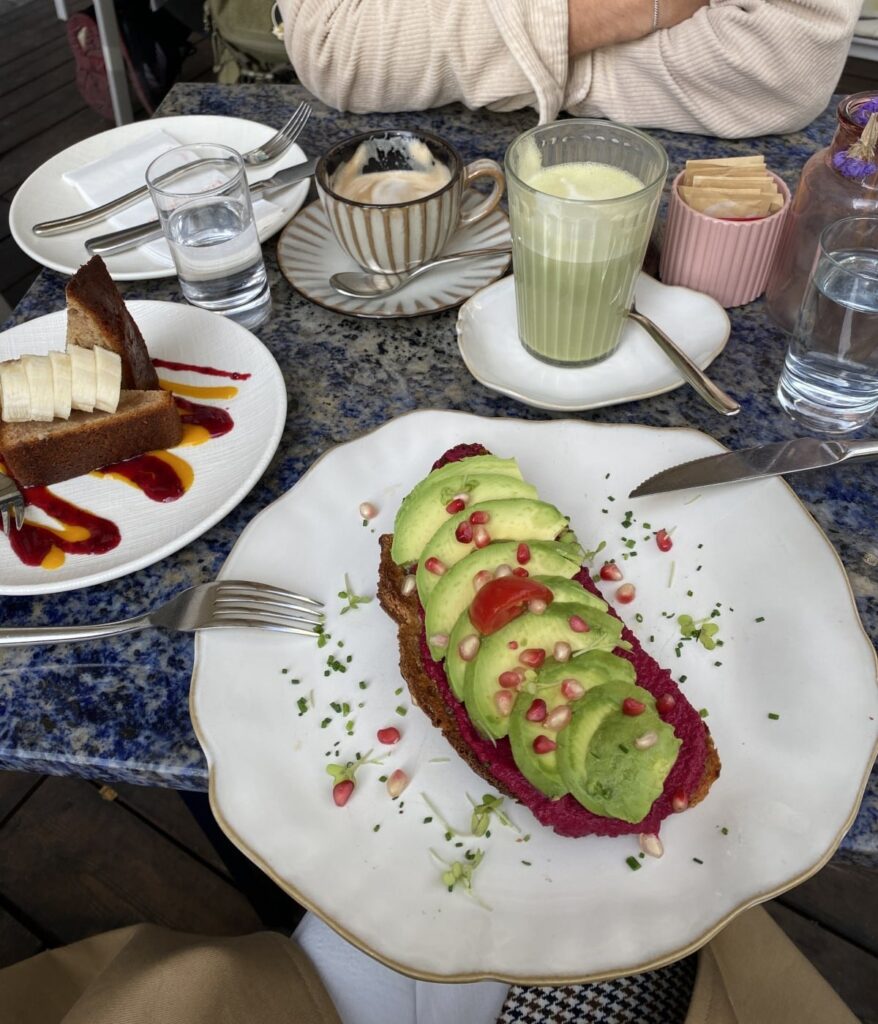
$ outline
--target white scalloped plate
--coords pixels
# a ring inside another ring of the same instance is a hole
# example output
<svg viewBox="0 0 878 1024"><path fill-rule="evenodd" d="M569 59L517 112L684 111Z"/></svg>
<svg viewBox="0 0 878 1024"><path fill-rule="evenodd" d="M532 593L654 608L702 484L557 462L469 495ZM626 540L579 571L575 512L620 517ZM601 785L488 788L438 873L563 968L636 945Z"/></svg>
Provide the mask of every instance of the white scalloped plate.
<svg viewBox="0 0 878 1024"><path fill-rule="evenodd" d="M458 347L470 374L486 387L538 408L562 412L582 411L646 398L675 389L685 383L676 368L640 326L630 322L624 326L619 346L612 356L590 367L562 368L538 360L524 349L518 336L513 275L509 276L473 295L460 309L457 322ZM654 321L704 370L722 351L730 335L730 322L724 309L711 297L687 288L667 286L641 272L636 289L636 308Z"/></svg>
<svg viewBox="0 0 878 1024"><path fill-rule="evenodd" d="M202 444L172 450L195 470L191 488L175 502L159 503L149 500L138 490L117 481L88 474L49 487L55 495L117 523L121 533L120 545L101 555L67 555L65 563L55 570L26 566L14 554L0 532L0 594L46 594L93 585L123 576L177 551L209 529L239 503L258 480L278 446L286 418L286 388L280 369L270 352L250 331L219 315L184 304L143 300L126 303L154 358L248 374L250 379L235 381L188 371L159 370L159 377L201 387L233 385L238 393L228 400L193 399L227 409L236 423L231 432ZM28 321L0 334L0 360L63 347L66 328L66 310ZM45 525L52 523L42 512L29 507L27 518Z"/></svg>
<svg viewBox="0 0 878 1024"><path fill-rule="evenodd" d="M787 486L777 479L708 490L696 501L689 492L629 501L629 489L660 468L718 451L719 443L693 430L561 421L534 423L432 411L411 413L328 453L285 495L247 526L222 573L290 587L326 601L331 642L321 650L312 640L213 632L198 634L190 711L209 764L212 808L229 837L284 888L356 945L399 971L434 980L502 979L542 984L589 980L657 967L698 948L738 912L797 884L827 861L855 816L875 753L878 710L875 654L860 625L845 574L832 547ZM375 594L379 535L390 530L401 499L448 446L477 439L499 455L518 457L525 478L568 514L584 546L603 539L638 589L636 602L619 610L657 659L676 673L695 708L704 708L723 763L722 775L702 804L664 823L665 856L632 872L625 860L639 851L635 837L561 839L507 800L509 814L530 839L494 823L491 838L447 842L424 793L455 826L466 828L474 799L488 791L401 689L395 626L374 602L340 615L345 572L357 594ZM392 723L403 730L402 742L385 751L384 767L364 766L347 807L335 807L325 766L380 747L375 731ZM430 848L453 860L477 846L486 852L473 883L481 903L443 885ZM721 647L711 652L690 643L675 657L679 629L667 613L707 616L718 601ZM400 766L413 780L399 803L392 803L378 777ZM673 552L660 553L642 521L675 530ZM381 508L377 519L363 527L357 507L365 499ZM349 703L353 736L331 703ZM623 535L636 539L637 557L623 560ZM344 674L326 668L328 652L348 666ZM620 525L629 508L639 523Z"/></svg>

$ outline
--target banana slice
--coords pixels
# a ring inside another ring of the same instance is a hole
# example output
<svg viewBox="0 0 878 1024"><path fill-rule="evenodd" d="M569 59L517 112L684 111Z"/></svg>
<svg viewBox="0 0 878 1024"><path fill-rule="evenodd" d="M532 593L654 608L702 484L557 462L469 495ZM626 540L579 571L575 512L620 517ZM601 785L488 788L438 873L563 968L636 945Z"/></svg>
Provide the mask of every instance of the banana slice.
<svg viewBox="0 0 878 1024"><path fill-rule="evenodd" d="M112 413L116 411L120 397L122 375L121 360L117 353L100 347L95 347L92 351L94 355L96 374L96 393L95 408L105 412Z"/></svg>
<svg viewBox="0 0 878 1024"><path fill-rule="evenodd" d="M67 350L71 363L72 395L72 409L88 412L94 411L95 406L97 385L94 353L92 349L87 349L80 346L70 345Z"/></svg>
<svg viewBox="0 0 878 1024"><path fill-rule="evenodd" d="M7 422L24 422L30 420L30 391L26 372L20 361L11 361L0 364L0 389L2 389L2 421Z"/></svg>
<svg viewBox="0 0 878 1024"><path fill-rule="evenodd" d="M29 420L49 423L54 417L54 393L51 362L46 355L23 355L20 360L27 378L29 389Z"/></svg>
<svg viewBox="0 0 878 1024"><path fill-rule="evenodd" d="M54 418L69 419L72 407L72 373L70 356L65 352L53 351L48 354L51 365L53 381Z"/></svg>

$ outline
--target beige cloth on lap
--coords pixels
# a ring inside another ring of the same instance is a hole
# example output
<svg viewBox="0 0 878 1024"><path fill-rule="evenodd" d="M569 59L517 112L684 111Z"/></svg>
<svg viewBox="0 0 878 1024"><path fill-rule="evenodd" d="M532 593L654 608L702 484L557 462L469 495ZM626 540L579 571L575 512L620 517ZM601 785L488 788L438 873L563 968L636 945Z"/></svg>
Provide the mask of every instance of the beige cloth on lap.
<svg viewBox="0 0 878 1024"><path fill-rule="evenodd" d="M37 956L0 971L0 1018L7 1024L341 1024L337 1014L311 963L293 941L270 931L230 939L182 934L155 925L138 925L93 937ZM755 908L735 919L699 956L699 967L686 1024L856 1024L856 1020L835 993L761 908Z"/></svg>

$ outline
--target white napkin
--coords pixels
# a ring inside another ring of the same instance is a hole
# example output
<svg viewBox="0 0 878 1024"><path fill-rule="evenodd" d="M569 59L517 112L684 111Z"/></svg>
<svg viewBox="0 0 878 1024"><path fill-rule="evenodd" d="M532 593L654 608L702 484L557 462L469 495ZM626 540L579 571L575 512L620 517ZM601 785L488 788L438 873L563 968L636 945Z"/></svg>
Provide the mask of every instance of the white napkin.
<svg viewBox="0 0 878 1024"><path fill-rule="evenodd" d="M157 129L137 141L114 151L112 155L63 173L63 180L77 189L88 207L96 207L133 190L144 183L146 171L151 162L164 153L179 146L179 142L161 129ZM103 234L115 229L125 228L156 219L157 213L151 199L147 197L136 204L116 213L94 229L93 234ZM167 243L162 239L140 245L136 251L145 255L152 262L163 267L173 266L173 262ZM259 198L252 203L258 231L280 209L268 200Z"/></svg>
<svg viewBox="0 0 878 1024"><path fill-rule="evenodd" d="M331 997L343 1024L477 1024L495 1024L508 990L508 984L498 982L436 983L417 981L392 970L357 949L339 936L317 916L308 912L292 936L308 955Z"/></svg>

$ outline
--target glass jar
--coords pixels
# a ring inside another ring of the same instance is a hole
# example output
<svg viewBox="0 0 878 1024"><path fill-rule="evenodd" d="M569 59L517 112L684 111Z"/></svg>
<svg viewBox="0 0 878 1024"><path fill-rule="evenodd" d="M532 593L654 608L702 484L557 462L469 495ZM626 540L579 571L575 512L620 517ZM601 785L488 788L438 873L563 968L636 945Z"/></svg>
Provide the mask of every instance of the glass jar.
<svg viewBox="0 0 878 1024"><path fill-rule="evenodd" d="M767 308L778 325L788 332L792 332L817 252L820 233L828 224L849 216L878 214L878 171L874 166L878 158L866 162L866 174L852 177L850 164L845 162L844 154L861 139L864 129L878 107L878 92L870 91L847 96L837 107L838 124L831 144L812 155L803 169L786 221L766 291Z"/></svg>

